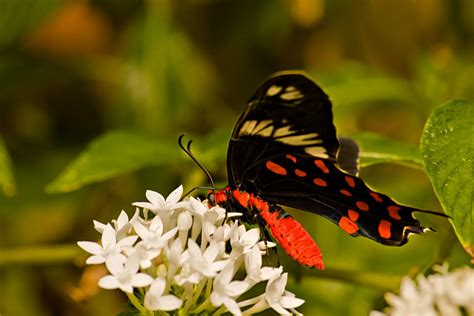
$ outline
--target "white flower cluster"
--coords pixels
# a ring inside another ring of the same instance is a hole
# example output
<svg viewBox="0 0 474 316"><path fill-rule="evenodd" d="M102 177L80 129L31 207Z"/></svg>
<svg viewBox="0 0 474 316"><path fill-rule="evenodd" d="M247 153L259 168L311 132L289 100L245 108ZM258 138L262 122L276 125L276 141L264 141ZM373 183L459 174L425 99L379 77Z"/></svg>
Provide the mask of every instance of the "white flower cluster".
<svg viewBox="0 0 474 316"><path fill-rule="evenodd" d="M463 267L448 273L447 265L434 267L438 273L427 276L420 275L417 277L418 287L410 277L406 277L402 280L399 297L392 293L385 294L386 301L392 306L387 309L386 313L375 311L371 312L370 316L436 316L440 315L447 316L459 316L463 315L474 316L474 270L469 267Z"/></svg>
<svg viewBox="0 0 474 316"><path fill-rule="evenodd" d="M180 186L165 199L161 194L151 191L146 192L147 202L133 203L137 208L134 215L130 220L124 210L117 219L105 225L94 220L95 228L102 235L100 243L84 241L77 243L80 247L92 255L87 259L86 264L105 264L110 274L99 279L99 286L106 289L119 289L126 292L131 302L140 312L152 315L154 311L164 312L178 310L180 315L194 314L212 312L216 315L227 312L237 315L255 313L270 308L281 314L299 314L294 308L303 304L304 300L297 298L290 292L286 291L287 275L282 268L262 266L262 256L273 243L261 241L259 228L248 229L234 219L242 214L227 212L219 206L209 208L206 201L202 202L192 197L186 200L180 201L184 189ZM261 282L266 282L265 293L246 300L238 300L242 295ZM245 271L244 276L236 280L236 275L239 269Z"/></svg>

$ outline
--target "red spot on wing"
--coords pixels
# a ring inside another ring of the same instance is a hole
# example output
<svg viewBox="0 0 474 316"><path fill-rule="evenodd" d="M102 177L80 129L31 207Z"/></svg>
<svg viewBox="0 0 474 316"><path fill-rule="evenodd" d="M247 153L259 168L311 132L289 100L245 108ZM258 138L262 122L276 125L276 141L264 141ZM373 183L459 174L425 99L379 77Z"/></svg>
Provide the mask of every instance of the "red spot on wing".
<svg viewBox="0 0 474 316"><path fill-rule="evenodd" d="M242 192L238 190L234 190L232 193L234 197L239 204L245 208L247 208L249 203L250 196L249 193L245 192Z"/></svg>
<svg viewBox="0 0 474 316"><path fill-rule="evenodd" d="M287 172L285 168L271 161L267 161L266 164L266 168L271 171L277 174L282 175L287 175Z"/></svg>
<svg viewBox="0 0 474 316"><path fill-rule="evenodd" d="M325 173L329 173L329 170L325 164L323 160L316 159L314 162L317 167L322 171Z"/></svg>
<svg viewBox="0 0 474 316"><path fill-rule="evenodd" d="M358 201L357 200L356 205L360 210L364 211L368 211L369 209L369 205L366 203L362 201Z"/></svg>
<svg viewBox="0 0 474 316"><path fill-rule="evenodd" d="M297 161L296 157L290 154L287 154L286 157L287 158L293 162L294 163L298 162Z"/></svg>
<svg viewBox="0 0 474 316"><path fill-rule="evenodd" d="M359 230L358 226L352 220L347 217L342 217L338 223L341 228L349 234L353 234Z"/></svg>
<svg viewBox="0 0 474 316"><path fill-rule="evenodd" d="M378 231L381 237L387 239L391 237L391 232L390 227L391 229L391 224L390 222L385 220L381 220L378 227Z"/></svg>
<svg viewBox="0 0 474 316"><path fill-rule="evenodd" d="M300 177L304 177L308 174L307 173L301 170L297 169L294 170L296 171L294 171L297 176Z"/></svg>
<svg viewBox="0 0 474 316"><path fill-rule="evenodd" d="M319 269L324 269L324 264L322 258L322 254L318 246L305 229L302 227L300 223L290 216L283 216L284 211L281 209L274 206L272 210L261 210L260 213L263 218L270 228L270 231L272 235L280 244L287 253L289 255L298 262L305 265Z"/></svg>
<svg viewBox="0 0 474 316"><path fill-rule="evenodd" d="M370 194L374 199L375 201L379 202L383 202L383 200L378 194L374 192L370 192Z"/></svg>
<svg viewBox="0 0 474 316"><path fill-rule="evenodd" d="M353 188L355 187L355 182L353 178L349 176L345 176L345 180L348 185Z"/></svg>
<svg viewBox="0 0 474 316"><path fill-rule="evenodd" d="M359 217L359 213L356 212L356 211L349 209L348 211L348 215L351 220L355 222Z"/></svg>
<svg viewBox="0 0 474 316"><path fill-rule="evenodd" d="M352 195L350 192L344 189L340 190L340 193L347 196L351 197Z"/></svg>
<svg viewBox="0 0 474 316"><path fill-rule="evenodd" d="M327 185L326 181L320 178L316 178L312 181L318 186L326 187Z"/></svg>
<svg viewBox="0 0 474 316"><path fill-rule="evenodd" d="M400 220L401 218L401 217L398 212L401 208L401 207L392 205L394 206L388 206L387 209L389 213L390 217L395 218L393 219Z"/></svg>

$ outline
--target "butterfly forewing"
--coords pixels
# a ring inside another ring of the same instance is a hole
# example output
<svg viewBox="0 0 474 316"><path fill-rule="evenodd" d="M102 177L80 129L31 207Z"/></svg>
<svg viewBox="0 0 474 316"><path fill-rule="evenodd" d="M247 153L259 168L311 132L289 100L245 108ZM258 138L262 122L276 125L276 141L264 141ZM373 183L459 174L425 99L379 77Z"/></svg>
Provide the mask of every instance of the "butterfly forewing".
<svg viewBox="0 0 474 316"><path fill-rule="evenodd" d="M331 104L327 96L317 85L302 74L282 74L274 77L265 82L257 91L248 103L247 108L237 121L232 134L228 154L228 171L231 184L240 185L249 174L248 168L256 164L261 158L262 154L268 155L279 154L283 148L291 147L293 151L304 153L317 157L321 157L334 160L338 149L338 143L334 126L332 122L332 115Z"/></svg>

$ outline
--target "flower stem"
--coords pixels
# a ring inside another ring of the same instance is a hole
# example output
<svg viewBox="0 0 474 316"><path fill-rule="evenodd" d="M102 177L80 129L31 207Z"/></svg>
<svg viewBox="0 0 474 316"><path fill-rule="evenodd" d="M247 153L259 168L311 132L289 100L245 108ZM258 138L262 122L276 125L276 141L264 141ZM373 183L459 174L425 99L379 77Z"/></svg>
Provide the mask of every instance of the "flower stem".
<svg viewBox="0 0 474 316"><path fill-rule="evenodd" d="M202 293L203 289L207 282L205 281L207 280L202 280L204 281L201 281L194 291L194 295L193 295L192 299L189 300L185 307L187 309L193 306L198 300Z"/></svg>
<svg viewBox="0 0 474 316"><path fill-rule="evenodd" d="M149 311L143 306L141 304L137 297L132 293L127 293L126 292L127 296L134 307L141 313L148 315L153 315L153 313Z"/></svg>
<svg viewBox="0 0 474 316"><path fill-rule="evenodd" d="M206 300L200 305L196 308L194 310L190 311L190 314L198 314L203 311L210 307L212 307L212 305L210 301L210 298L206 298Z"/></svg>

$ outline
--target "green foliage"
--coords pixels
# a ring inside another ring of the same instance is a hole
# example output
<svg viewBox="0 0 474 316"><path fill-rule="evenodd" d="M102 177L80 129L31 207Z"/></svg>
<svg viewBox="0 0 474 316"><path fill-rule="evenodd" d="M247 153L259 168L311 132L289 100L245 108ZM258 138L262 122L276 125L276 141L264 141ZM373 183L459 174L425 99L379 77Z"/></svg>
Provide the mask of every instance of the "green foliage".
<svg viewBox="0 0 474 316"><path fill-rule="evenodd" d="M419 152L418 146L388 138L378 134L365 132L351 134L350 137L357 142L360 148L360 166L363 167L380 163L392 163L410 166L416 168L422 169L422 161Z"/></svg>
<svg viewBox="0 0 474 316"><path fill-rule="evenodd" d="M15 190L15 184L11 167L11 163L4 141L0 136L0 187L3 191L6 196L10 196L14 194Z"/></svg>
<svg viewBox="0 0 474 316"><path fill-rule="evenodd" d="M438 107L432 114L426 124L421 141L421 149L426 170L436 193L446 213L451 216L451 221L462 244L472 256L474 242L473 227L474 164L474 102L462 101L450 101Z"/></svg>
<svg viewBox="0 0 474 316"><path fill-rule="evenodd" d="M37 1L4 0L0 2L0 48L5 46L16 40L30 30L36 25L41 22L56 10L62 2L58 0Z"/></svg>
<svg viewBox="0 0 474 316"><path fill-rule="evenodd" d="M52 193L73 191L87 184L102 181L123 173L132 171L141 168L166 164L176 161L182 157L177 150L169 150L176 146L135 132L125 131L114 131L106 134L93 141L86 150L79 155L60 175L47 186L47 191Z"/></svg>

